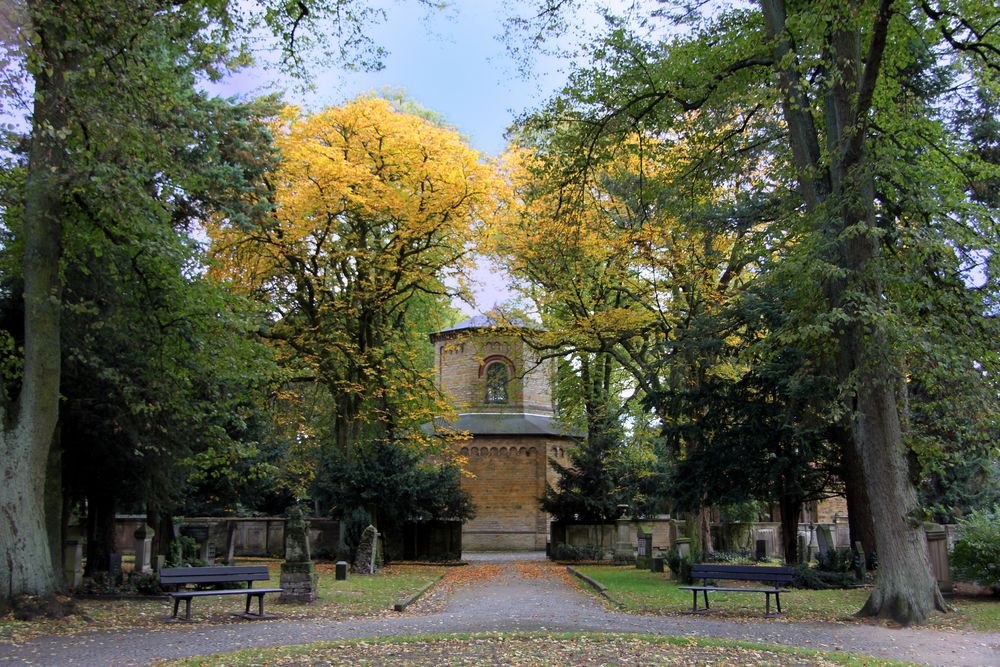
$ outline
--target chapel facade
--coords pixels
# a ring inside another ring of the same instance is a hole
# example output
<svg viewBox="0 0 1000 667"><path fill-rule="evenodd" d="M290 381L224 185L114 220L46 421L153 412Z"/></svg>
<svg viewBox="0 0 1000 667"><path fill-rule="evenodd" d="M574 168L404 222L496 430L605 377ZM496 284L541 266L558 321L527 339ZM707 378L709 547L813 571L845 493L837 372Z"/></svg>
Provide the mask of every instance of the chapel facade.
<svg viewBox="0 0 1000 667"><path fill-rule="evenodd" d="M463 478L462 485L470 494L476 507L476 518L463 524L462 549L469 551L492 550L541 550L546 548L549 517L538 506L547 484L556 485L557 473L548 462L550 458L564 464L568 463L567 450L574 446L574 438L555 421L552 395L553 359L543 359L523 341L519 331L482 314L429 336L435 347L436 379L438 386L453 403L459 414L457 421L442 426L470 433L471 439L460 442L460 453L466 460L464 467L471 475Z"/></svg>

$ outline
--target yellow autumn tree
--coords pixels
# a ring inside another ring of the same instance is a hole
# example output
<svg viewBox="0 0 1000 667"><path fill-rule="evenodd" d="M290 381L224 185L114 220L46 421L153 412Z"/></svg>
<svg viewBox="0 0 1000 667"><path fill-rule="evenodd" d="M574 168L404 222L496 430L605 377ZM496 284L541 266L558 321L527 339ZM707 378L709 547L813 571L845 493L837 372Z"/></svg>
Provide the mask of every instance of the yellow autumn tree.
<svg viewBox="0 0 1000 667"><path fill-rule="evenodd" d="M426 334L443 323L449 304L465 273L471 226L491 209L494 173L457 133L420 114L403 111L386 100L366 97L309 116L288 108L274 130L281 159L272 181L273 214L265 227L246 229L220 219L209 230L217 263L212 274L266 304L272 319L263 335L273 341L294 379L322 384L329 394L331 422L324 427L339 451L348 451L360 442L421 442L420 424L449 409L434 390Z"/></svg>
<svg viewBox="0 0 1000 667"><path fill-rule="evenodd" d="M510 148L504 162L508 185L506 213L489 230L485 246L542 314L547 330L532 343L572 360L564 369L565 391L577 400L562 402L578 410L570 416L586 427L593 462L607 461L622 438L622 421L636 424L636 412L626 415L622 399L623 389L638 395L652 412L643 416L658 425L661 435L699 431L682 427L698 417L677 411L672 397L697 387L710 374L735 374L735 361L718 356L718 314L752 274L763 244L758 227L713 220L710 211L726 209L737 184L703 177L698 136L668 139L637 133L604 154L599 147L587 159L586 173L576 171L580 157L559 151L561 129L554 128L531 148ZM700 444L672 436L673 452ZM633 497L608 501L610 509L620 502L635 504ZM584 511L572 506L571 515Z"/></svg>

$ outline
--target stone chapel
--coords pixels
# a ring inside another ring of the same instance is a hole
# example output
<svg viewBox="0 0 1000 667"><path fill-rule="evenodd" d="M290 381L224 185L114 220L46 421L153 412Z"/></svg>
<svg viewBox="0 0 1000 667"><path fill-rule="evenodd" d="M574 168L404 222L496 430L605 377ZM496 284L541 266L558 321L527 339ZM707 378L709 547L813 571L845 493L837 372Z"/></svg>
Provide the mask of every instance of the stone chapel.
<svg viewBox="0 0 1000 667"><path fill-rule="evenodd" d="M550 457L562 463L567 462L567 449L574 446L573 434L567 432L555 421L552 397L553 359L539 359L538 354L523 342L517 331L485 314L464 321L453 327L433 333L430 338L435 347L436 380L439 387L455 405L459 414L457 422L446 424L449 428L470 433L472 437L460 444L460 453L468 460L464 468L474 476L462 478L462 486L469 492L476 507L477 516L463 525L462 540L463 550L541 550L546 548L549 517L539 507L538 500L543 495L546 483L555 484L557 473L549 463Z"/></svg>

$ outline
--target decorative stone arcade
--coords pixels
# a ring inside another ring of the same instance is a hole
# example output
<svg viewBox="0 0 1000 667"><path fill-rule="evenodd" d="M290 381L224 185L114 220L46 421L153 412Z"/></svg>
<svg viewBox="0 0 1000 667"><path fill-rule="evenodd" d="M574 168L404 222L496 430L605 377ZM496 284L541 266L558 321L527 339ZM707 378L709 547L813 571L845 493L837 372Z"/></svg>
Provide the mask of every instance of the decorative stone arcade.
<svg viewBox="0 0 1000 667"><path fill-rule="evenodd" d="M450 428L471 433L473 439L462 442L460 453L467 458L466 469L475 476L463 478L462 485L472 496L478 515L463 526L462 542L464 550L540 550L545 548L549 518L537 505L547 483L555 484L556 472L548 463L550 457L565 463L567 449L573 446L573 438L554 419L551 388L554 363L551 359L543 360L520 339L518 330L505 326L488 316L482 315L430 335L431 341L435 346L438 386L454 403L459 413L457 422L444 425Z"/></svg>

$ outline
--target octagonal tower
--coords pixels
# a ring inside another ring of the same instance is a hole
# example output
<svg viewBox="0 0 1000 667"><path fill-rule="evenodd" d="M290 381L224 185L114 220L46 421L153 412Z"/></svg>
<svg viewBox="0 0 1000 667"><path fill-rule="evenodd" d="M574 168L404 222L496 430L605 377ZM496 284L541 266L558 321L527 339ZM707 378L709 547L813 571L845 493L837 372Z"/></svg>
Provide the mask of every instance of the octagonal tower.
<svg viewBox="0 0 1000 667"><path fill-rule="evenodd" d="M549 464L550 457L564 464L567 449L573 446L573 434L567 432L555 421L552 400L553 359L542 359L520 336L526 326L514 327L482 314L429 336L434 345L438 385L454 404L459 414L458 422L447 424L451 428L469 432L473 438L461 443L461 454L468 460L464 467L475 477L463 478L462 485L471 494L478 515L463 526L463 549L468 550L537 550L545 548L549 518L537 505L547 483L555 484L556 472Z"/></svg>

